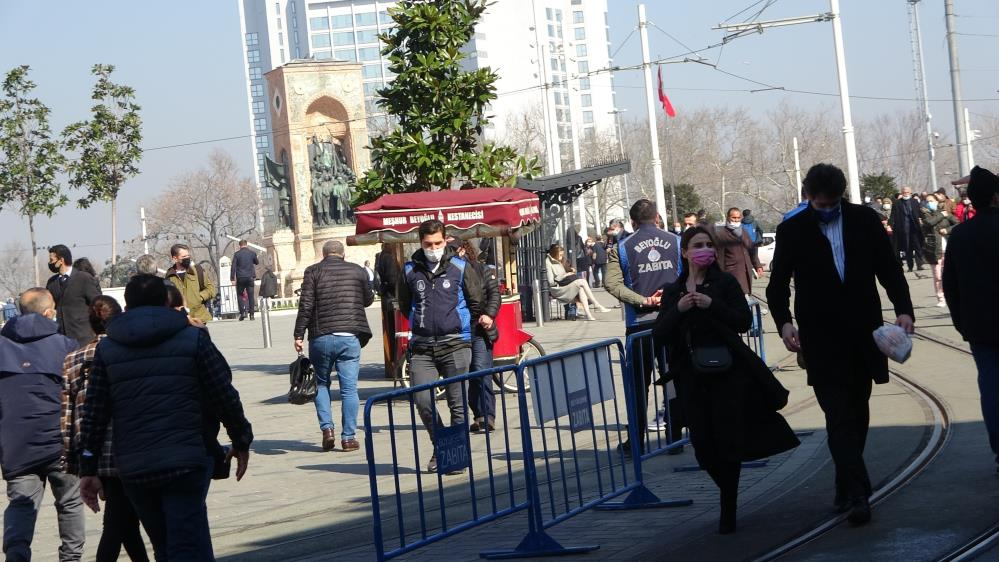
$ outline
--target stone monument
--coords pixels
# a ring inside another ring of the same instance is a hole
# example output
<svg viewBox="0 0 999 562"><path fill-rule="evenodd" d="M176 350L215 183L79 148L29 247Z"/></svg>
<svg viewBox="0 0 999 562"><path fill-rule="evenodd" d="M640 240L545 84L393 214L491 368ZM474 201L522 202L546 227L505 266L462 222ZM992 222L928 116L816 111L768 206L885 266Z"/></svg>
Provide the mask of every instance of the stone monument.
<svg viewBox="0 0 999 562"><path fill-rule="evenodd" d="M355 178L369 167L367 126L360 63L328 60L295 60L266 73L272 128L273 160L268 158L265 167L267 184L276 191L279 203L277 228L264 238L274 271L278 275L284 296L291 296L291 291L300 285L305 268L321 259L323 243L331 239L343 240L354 233L353 214L350 206ZM373 257L375 247L349 247L347 259L360 264Z"/></svg>

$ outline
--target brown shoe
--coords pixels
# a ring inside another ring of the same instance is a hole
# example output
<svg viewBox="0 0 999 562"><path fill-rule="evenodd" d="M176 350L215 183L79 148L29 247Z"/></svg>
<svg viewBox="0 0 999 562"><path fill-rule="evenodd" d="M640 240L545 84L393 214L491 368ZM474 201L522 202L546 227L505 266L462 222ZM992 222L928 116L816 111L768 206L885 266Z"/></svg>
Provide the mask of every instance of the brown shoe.
<svg viewBox="0 0 999 562"><path fill-rule="evenodd" d="M333 429L328 429L322 430L322 447L324 451L331 451L335 446L335 439Z"/></svg>
<svg viewBox="0 0 999 562"><path fill-rule="evenodd" d="M356 439L350 438L352 439L346 439L341 441L341 447L344 452L348 452L355 451L359 449L359 443Z"/></svg>

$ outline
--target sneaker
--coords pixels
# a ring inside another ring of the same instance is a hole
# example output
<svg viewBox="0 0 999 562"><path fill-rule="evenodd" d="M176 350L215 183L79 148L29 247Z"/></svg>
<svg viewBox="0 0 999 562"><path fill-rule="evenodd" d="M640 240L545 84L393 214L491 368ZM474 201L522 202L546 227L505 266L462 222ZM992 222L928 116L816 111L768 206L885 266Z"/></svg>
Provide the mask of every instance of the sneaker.
<svg viewBox="0 0 999 562"><path fill-rule="evenodd" d="M438 466L437 460L435 455L430 458L427 467L427 473L436 473Z"/></svg>
<svg viewBox="0 0 999 562"><path fill-rule="evenodd" d="M665 419L665 409L659 409L657 413L656 417L654 421L648 423L647 430L660 432L665 430L667 426Z"/></svg>
<svg viewBox="0 0 999 562"><path fill-rule="evenodd" d="M938 299L936 306L940 308L944 308L947 307L946 301L943 299Z"/></svg>

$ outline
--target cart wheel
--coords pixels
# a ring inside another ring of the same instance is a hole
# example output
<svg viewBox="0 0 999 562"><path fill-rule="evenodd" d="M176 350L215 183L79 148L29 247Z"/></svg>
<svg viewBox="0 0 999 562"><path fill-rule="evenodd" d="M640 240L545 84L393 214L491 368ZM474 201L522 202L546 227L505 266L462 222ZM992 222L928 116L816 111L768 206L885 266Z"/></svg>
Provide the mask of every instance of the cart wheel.
<svg viewBox="0 0 999 562"><path fill-rule="evenodd" d="M532 338L522 345L516 360L516 364L520 364L528 360L542 356L546 353L543 348L536 340ZM494 380L501 389L508 392L517 393L517 386L516 375L512 372L508 371L494 374ZM530 383L529 379L525 377L524 382L525 391L530 393Z"/></svg>

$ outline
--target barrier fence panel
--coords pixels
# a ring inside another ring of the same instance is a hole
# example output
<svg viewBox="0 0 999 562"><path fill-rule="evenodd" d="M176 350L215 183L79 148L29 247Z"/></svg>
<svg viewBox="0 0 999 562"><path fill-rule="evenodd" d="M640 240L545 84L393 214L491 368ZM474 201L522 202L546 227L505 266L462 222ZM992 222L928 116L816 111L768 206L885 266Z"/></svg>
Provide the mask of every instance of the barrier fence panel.
<svg viewBox="0 0 999 562"><path fill-rule="evenodd" d="M408 388L401 388L371 396L365 403L364 422L368 435L365 446L371 492L374 539L378 560L386 560L474 527L526 509L530 506L529 486L525 480L524 459L530 457L521 439L523 382L514 365L480 371ZM469 431L469 384L508 372L517 373L519 393L508 393L493 385L496 400L495 431L471 435ZM453 404L432 398L440 387L450 388L458 398ZM417 406L418 399L429 405L428 421L434 429L432 440ZM387 427L372 422L372 413L383 408L388 421ZM428 463L436 451L437 471L429 472ZM465 418L458 423L463 409Z"/></svg>

